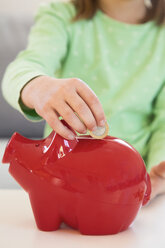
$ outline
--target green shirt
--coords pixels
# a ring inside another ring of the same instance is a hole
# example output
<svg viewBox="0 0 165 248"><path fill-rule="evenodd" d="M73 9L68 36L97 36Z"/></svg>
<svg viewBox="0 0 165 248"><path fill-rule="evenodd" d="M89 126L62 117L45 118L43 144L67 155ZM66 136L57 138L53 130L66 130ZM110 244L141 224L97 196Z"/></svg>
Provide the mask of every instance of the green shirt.
<svg viewBox="0 0 165 248"><path fill-rule="evenodd" d="M28 120L35 121L41 121L42 119L35 111L24 106L20 100L20 92L22 88L28 81L37 76L42 75L47 75L58 78L69 78L76 77L81 79L87 83L97 95L103 106L110 129L109 134L120 138L128 142L138 150L146 163L148 171L155 165L165 159L165 28L158 26L152 21L142 24L128 24L120 22L111 18L99 9L92 20L83 20L72 23L71 18L75 16L76 11L72 3L64 3L58 2L48 4L40 7L35 18L35 23L30 32L27 48L19 53L15 60L9 65L4 76L2 84L3 95L10 104L24 115ZM45 138L52 130L46 123L44 134Z"/></svg>

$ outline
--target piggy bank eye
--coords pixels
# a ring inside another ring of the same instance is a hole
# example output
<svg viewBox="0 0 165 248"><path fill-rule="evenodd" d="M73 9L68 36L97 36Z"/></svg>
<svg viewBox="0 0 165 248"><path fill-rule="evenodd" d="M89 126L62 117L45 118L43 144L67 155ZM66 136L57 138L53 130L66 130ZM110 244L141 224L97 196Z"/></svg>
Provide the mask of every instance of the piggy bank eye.
<svg viewBox="0 0 165 248"><path fill-rule="evenodd" d="M41 145L39 144L35 144L35 147L39 147Z"/></svg>

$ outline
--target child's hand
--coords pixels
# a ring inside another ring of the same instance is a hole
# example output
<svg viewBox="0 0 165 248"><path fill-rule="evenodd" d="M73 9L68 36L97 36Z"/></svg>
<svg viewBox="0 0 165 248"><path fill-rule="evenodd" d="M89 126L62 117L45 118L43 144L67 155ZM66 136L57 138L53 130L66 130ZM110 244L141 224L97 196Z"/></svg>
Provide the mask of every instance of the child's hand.
<svg viewBox="0 0 165 248"><path fill-rule="evenodd" d="M163 194L165 193L165 161L162 162L156 166L154 166L151 170L150 174L151 184L152 189L151 192L151 199L152 199L158 195Z"/></svg>
<svg viewBox="0 0 165 248"><path fill-rule="evenodd" d="M35 109L38 114L44 118L51 127L53 129L59 134L65 138L70 139L74 139L72 131L65 127L59 119L58 117L62 116L65 121L75 130L80 133L86 133L87 129L92 130L97 126L104 126L106 120L102 106L94 92L88 87L86 83L77 78L56 79L46 76L41 76L36 78L35 78L25 85L21 93L21 98L23 102L27 107ZM75 113L76 112L80 118L80 120Z"/></svg>

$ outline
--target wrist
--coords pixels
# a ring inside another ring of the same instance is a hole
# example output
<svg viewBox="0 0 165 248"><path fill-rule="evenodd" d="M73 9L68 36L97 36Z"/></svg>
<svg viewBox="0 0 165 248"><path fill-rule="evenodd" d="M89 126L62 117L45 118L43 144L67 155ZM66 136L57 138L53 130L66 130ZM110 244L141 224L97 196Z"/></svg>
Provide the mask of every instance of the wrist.
<svg viewBox="0 0 165 248"><path fill-rule="evenodd" d="M22 102L23 102L23 104L29 108L34 109L33 99L35 96L35 87L37 90L38 86L39 81L40 83L41 78L46 77L44 76L38 76L34 78L29 81L22 89L20 93L20 97Z"/></svg>

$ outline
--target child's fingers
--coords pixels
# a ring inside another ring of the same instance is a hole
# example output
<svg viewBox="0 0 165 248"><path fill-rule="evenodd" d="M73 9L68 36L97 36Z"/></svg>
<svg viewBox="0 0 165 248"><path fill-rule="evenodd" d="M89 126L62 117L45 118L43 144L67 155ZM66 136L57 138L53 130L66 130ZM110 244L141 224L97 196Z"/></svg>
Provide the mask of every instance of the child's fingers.
<svg viewBox="0 0 165 248"><path fill-rule="evenodd" d="M92 112L95 118L96 122L98 126L104 126L105 122L104 123L101 121L106 121L106 119L103 108L98 98L92 90L84 83L85 84L81 83L83 84L80 84L77 90L77 92L88 105Z"/></svg>
<svg viewBox="0 0 165 248"><path fill-rule="evenodd" d="M63 137L67 139L71 139L71 140L75 138L75 136L72 131L62 124L62 123L57 116L54 110L53 112L53 109L49 109L46 114L44 114L43 118L44 118L53 130Z"/></svg>
<svg viewBox="0 0 165 248"><path fill-rule="evenodd" d="M72 96L69 96L66 100L69 105L78 115L81 119L85 125L89 130L93 130L93 128L97 127L97 124L94 116L89 107L79 95L75 92L74 92ZM74 102L73 100L74 98Z"/></svg>
<svg viewBox="0 0 165 248"><path fill-rule="evenodd" d="M57 107L56 108L56 109L58 112L69 125L75 130L80 133L86 133L87 131L85 126L82 122L77 116L72 109L66 102L62 101L61 103L59 102Z"/></svg>
<svg viewBox="0 0 165 248"><path fill-rule="evenodd" d="M159 176L165 179L165 161L160 162L158 165L157 165L153 167L152 166L151 173L152 175L153 171L155 173Z"/></svg>

